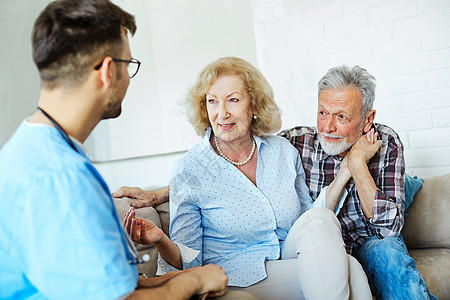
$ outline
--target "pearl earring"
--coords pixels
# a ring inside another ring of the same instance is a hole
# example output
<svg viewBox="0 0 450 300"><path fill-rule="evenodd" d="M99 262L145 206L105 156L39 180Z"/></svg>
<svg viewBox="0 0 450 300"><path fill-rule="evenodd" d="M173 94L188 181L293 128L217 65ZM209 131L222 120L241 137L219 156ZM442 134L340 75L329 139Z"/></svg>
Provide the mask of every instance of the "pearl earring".
<svg viewBox="0 0 450 300"><path fill-rule="evenodd" d="M253 115L253 119L256 120L257 118L257 116L255 115Z"/></svg>

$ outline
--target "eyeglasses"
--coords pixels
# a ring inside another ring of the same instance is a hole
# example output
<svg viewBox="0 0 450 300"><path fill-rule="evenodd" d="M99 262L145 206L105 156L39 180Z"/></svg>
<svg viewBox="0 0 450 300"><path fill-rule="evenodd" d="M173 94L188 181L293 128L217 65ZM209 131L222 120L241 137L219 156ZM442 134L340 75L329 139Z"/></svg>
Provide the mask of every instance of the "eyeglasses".
<svg viewBox="0 0 450 300"><path fill-rule="evenodd" d="M133 58L130 60L126 60L114 58L111 59L115 62L119 62L128 63L128 68L127 66L128 73L130 78L133 78L137 73L140 67L141 63L141 62L134 58ZM103 63L103 59L98 65L94 67L95 70L99 70Z"/></svg>

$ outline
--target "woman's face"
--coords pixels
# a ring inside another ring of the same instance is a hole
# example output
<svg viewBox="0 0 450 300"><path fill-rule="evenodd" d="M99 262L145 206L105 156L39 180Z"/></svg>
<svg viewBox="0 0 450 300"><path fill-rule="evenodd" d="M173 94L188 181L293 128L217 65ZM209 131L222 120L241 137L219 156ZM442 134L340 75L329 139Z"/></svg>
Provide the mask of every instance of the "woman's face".
<svg viewBox="0 0 450 300"><path fill-rule="evenodd" d="M223 142L236 142L240 140L244 141L250 138L251 123L253 114L250 98L242 81L238 76L220 76L214 83L206 94L206 104L209 120L215 135Z"/></svg>

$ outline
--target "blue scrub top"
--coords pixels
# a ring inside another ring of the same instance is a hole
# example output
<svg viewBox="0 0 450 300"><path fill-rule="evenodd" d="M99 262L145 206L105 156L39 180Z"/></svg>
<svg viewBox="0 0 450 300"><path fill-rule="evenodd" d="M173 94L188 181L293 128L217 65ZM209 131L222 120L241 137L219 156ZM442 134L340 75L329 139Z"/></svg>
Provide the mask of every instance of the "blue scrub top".
<svg viewBox="0 0 450 300"><path fill-rule="evenodd" d="M24 121L11 139L0 151L0 299L115 299L136 289L138 278L136 267L128 262L129 253L121 226L107 185L85 155L74 151L53 127L32 125Z"/></svg>

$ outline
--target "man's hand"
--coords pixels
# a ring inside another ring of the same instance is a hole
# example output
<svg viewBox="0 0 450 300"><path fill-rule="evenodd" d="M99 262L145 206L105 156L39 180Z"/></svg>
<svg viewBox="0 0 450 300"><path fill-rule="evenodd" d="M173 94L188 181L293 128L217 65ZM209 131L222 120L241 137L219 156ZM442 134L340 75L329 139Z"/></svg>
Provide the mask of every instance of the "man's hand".
<svg viewBox="0 0 450 300"><path fill-rule="evenodd" d="M168 201L168 187L166 187L145 191L137 187L131 187L123 186L113 193L112 192L112 196L116 198L127 197L135 199L130 205L136 208L146 207L151 206L156 206L167 201Z"/></svg>
<svg viewBox="0 0 450 300"><path fill-rule="evenodd" d="M383 142L377 139L377 133L375 133L373 128L365 135L361 136L355 144L351 148L347 156L346 156L348 160L347 163L349 169L352 174L357 168L361 168L362 166L366 166L369 161L375 154L383 144Z"/></svg>
<svg viewBox="0 0 450 300"><path fill-rule="evenodd" d="M211 264L207 264L209 265L189 269L182 275L184 275L197 277L200 284L197 293L198 295L202 295L210 297L216 297L221 296L225 294L227 289L228 278L224 270L219 266Z"/></svg>
<svg viewBox="0 0 450 300"><path fill-rule="evenodd" d="M128 299L188 299L194 295L198 296L194 299L199 299L203 300L207 297L216 297L224 295L227 290L228 277L220 266L209 264L209 265L178 271L168 273L159 277L147 278L139 278L138 289Z"/></svg>
<svg viewBox="0 0 450 300"><path fill-rule="evenodd" d="M165 236L164 232L153 223L149 220L141 218L135 216L135 210L131 207L127 213L125 213L123 221L123 225L125 229L128 233L133 241L138 243L147 245L153 243L158 243Z"/></svg>
<svg viewBox="0 0 450 300"><path fill-rule="evenodd" d="M351 174L349 169L348 166L348 155L346 155L342 160L340 164L340 168L338 174L338 176L343 176L349 179L351 178Z"/></svg>

